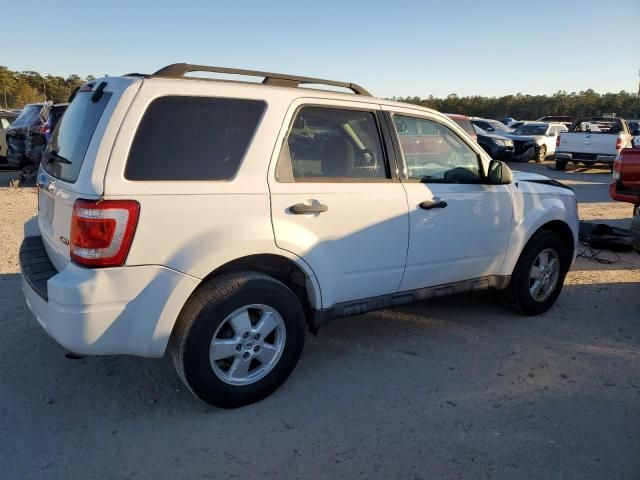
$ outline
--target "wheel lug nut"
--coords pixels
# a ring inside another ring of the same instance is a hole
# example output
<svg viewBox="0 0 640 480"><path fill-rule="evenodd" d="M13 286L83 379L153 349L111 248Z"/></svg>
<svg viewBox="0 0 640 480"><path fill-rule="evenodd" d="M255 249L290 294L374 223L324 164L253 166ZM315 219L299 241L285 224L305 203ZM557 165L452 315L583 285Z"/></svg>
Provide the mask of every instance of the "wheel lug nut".
<svg viewBox="0 0 640 480"><path fill-rule="evenodd" d="M249 358L250 354L249 352L245 352L243 355L243 359L245 359L245 360Z"/></svg>
<svg viewBox="0 0 640 480"><path fill-rule="evenodd" d="M249 333L247 332L246 331L243 335L244 340L245 339L249 337Z"/></svg>
<svg viewBox="0 0 640 480"><path fill-rule="evenodd" d="M260 338L260 334L258 333L257 332L254 336L254 340L259 340Z"/></svg>
<svg viewBox="0 0 640 480"><path fill-rule="evenodd" d="M237 344L236 349L238 351L240 351L242 349L242 345L241 344Z"/></svg>
<svg viewBox="0 0 640 480"><path fill-rule="evenodd" d="M260 349L260 347L256 345L254 348L254 352L258 352Z"/></svg>

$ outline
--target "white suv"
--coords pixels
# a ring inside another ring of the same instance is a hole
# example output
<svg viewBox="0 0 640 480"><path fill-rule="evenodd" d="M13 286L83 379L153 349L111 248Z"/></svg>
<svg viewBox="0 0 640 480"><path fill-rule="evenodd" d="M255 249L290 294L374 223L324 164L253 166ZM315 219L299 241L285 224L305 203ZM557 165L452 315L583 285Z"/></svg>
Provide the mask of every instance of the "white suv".
<svg viewBox="0 0 640 480"><path fill-rule="evenodd" d="M27 304L45 330L69 351L86 355L129 354L159 358L170 348L178 374L196 396L216 406L235 407L264 398L286 380L302 352L307 326L312 332L331 319L454 293L491 288L504 290L506 300L516 311L528 315L544 312L556 301L574 257L578 223L576 201L571 189L539 175L512 174L505 164L492 160L448 117L425 108L377 99L357 85L270 73L176 64L149 75L134 74L95 80L81 87L53 134L38 174L39 214L25 224L25 238L19 255ZM192 70L264 77L262 84L183 77ZM351 89L354 94L304 88L302 84L323 84Z"/></svg>

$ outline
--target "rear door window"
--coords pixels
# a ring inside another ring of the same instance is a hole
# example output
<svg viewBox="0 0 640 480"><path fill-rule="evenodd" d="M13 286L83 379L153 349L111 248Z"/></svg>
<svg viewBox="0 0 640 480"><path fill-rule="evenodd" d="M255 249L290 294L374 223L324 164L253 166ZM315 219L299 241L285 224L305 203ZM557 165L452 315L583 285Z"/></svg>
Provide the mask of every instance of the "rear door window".
<svg viewBox="0 0 640 480"><path fill-rule="evenodd" d="M74 183L77 178L90 142L99 121L110 99L112 94L106 91L96 102L92 101L92 91L78 93L67 109L61 120L54 130L50 145L46 148L50 155L43 155L42 166L51 175L64 181Z"/></svg>
<svg viewBox="0 0 640 480"><path fill-rule="evenodd" d="M266 106L265 102L259 100L179 96L166 96L154 100L147 109L137 130L125 167L125 179L137 181L185 181L228 180L234 177L248 149Z"/></svg>
<svg viewBox="0 0 640 480"><path fill-rule="evenodd" d="M308 106L299 110L293 122L286 142L283 146L277 166L276 177L280 182L305 182L332 181L332 179L354 179L374 181L387 180L389 176L377 122L374 112L336 108Z"/></svg>

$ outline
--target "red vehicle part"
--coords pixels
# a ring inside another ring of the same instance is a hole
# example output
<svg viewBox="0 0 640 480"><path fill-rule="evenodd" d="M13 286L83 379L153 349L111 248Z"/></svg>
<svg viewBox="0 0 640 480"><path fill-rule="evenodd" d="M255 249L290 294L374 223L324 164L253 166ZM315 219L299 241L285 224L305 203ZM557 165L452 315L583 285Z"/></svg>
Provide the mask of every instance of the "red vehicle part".
<svg viewBox="0 0 640 480"><path fill-rule="evenodd" d="M615 200L634 204L634 208L631 223L631 229L632 242L637 252L640 253L640 148L631 148L622 150L614 162L613 177L609 188L610 196Z"/></svg>
<svg viewBox="0 0 640 480"><path fill-rule="evenodd" d="M631 203L636 205L640 204L640 148L629 148L621 151L614 163L612 180L609 187L609 191L610 195L614 200Z"/></svg>

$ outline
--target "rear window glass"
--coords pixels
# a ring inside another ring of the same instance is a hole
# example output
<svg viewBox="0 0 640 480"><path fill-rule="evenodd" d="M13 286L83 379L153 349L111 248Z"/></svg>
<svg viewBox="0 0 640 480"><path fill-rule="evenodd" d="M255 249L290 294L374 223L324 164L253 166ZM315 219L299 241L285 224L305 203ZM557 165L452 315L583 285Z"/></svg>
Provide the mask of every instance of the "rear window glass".
<svg viewBox="0 0 640 480"><path fill-rule="evenodd" d="M136 181L173 180L177 181L228 180L235 175L248 148L266 106L265 102L257 100L177 96L168 96L155 99L147 109L137 130L128 158L125 170L125 178Z"/></svg>
<svg viewBox="0 0 640 480"><path fill-rule="evenodd" d="M23 108L20 114L13 123L11 127L24 127L32 125L40 120L39 116L41 111L43 107L42 105L28 105Z"/></svg>
<svg viewBox="0 0 640 480"><path fill-rule="evenodd" d="M63 115L61 120L53 131L51 142L47 150L56 154L51 156L43 156L42 164L44 169L55 177L68 182L75 182L77 178L90 142L97 125L111 97L112 93L104 92L96 103L91 100L93 91L78 93Z"/></svg>

